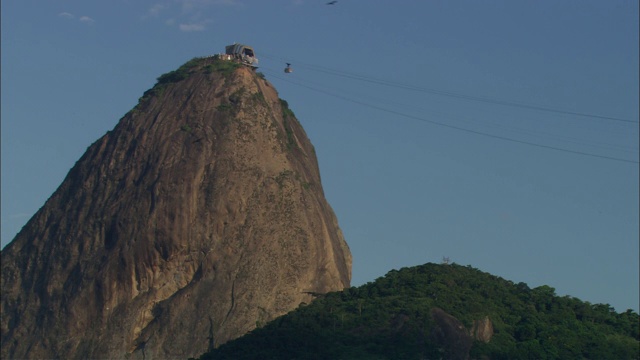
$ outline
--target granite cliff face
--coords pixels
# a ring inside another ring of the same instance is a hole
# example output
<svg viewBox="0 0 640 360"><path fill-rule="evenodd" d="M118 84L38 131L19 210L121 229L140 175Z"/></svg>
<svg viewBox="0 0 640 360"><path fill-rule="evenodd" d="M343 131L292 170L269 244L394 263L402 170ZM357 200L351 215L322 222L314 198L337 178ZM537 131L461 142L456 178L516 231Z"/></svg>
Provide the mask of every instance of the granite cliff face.
<svg viewBox="0 0 640 360"><path fill-rule="evenodd" d="M212 58L191 60L176 71L166 74L112 130L89 147L54 194L2 252L1 358L98 358L161 359L194 357L297 307L302 302L311 302L312 293L325 293L350 286L351 255L331 208L325 199L314 149L301 126L271 85L249 68Z"/></svg>

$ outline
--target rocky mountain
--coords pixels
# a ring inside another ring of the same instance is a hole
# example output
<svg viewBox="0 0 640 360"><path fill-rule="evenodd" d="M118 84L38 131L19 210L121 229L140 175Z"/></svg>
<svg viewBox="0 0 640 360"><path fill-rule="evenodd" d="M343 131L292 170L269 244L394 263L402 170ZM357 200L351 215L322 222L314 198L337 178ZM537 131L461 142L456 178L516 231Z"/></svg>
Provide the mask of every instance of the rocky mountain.
<svg viewBox="0 0 640 360"><path fill-rule="evenodd" d="M351 256L335 216L324 196L315 151L299 122L271 84L249 67L215 58L198 58L158 78L158 83L141 98L139 104L119 121L116 127L89 147L60 186L2 253L1 358L72 358L149 359L185 358L202 354L312 300L314 294L344 289L350 285Z"/></svg>

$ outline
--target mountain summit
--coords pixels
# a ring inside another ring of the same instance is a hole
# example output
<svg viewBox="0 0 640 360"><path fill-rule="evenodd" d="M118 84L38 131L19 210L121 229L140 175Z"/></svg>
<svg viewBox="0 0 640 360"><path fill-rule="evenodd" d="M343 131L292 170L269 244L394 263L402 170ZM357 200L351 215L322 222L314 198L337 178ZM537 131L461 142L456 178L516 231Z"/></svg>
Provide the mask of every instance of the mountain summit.
<svg viewBox="0 0 640 360"><path fill-rule="evenodd" d="M1 358L127 358L132 359L185 358L206 352L312 300L314 295L342 289L350 285L351 255L334 214L324 196L314 148L286 102L280 99L274 87L251 68L212 57L192 59L177 70L158 77L158 83L141 98L139 104L119 121L117 126L89 147L54 193L2 253Z"/></svg>

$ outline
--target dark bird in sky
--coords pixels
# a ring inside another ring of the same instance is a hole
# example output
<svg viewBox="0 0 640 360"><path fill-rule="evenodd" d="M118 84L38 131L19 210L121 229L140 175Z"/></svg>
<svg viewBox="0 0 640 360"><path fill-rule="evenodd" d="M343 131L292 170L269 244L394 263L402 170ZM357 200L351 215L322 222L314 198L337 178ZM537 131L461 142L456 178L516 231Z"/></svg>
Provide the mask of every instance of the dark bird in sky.
<svg viewBox="0 0 640 360"><path fill-rule="evenodd" d="M330 1L325 4L329 5L333 5L337 3L337 0L333 0L335 1Z"/></svg>

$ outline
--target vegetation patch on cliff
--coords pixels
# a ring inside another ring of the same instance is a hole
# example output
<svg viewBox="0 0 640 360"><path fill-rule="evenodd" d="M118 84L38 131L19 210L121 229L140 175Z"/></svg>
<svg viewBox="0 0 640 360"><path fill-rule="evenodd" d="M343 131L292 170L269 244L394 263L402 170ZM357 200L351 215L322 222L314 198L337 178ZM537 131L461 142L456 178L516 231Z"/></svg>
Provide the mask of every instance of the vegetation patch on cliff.
<svg viewBox="0 0 640 360"><path fill-rule="evenodd" d="M147 90L139 100L139 102L143 102L152 96L158 96L162 94L168 85L179 82L187 78L194 73L201 72L208 74L216 72L221 74L226 77L230 76L236 69L243 66L235 62L223 60L213 57L197 57L188 61L177 69L166 73L159 76L155 85L151 89Z"/></svg>

